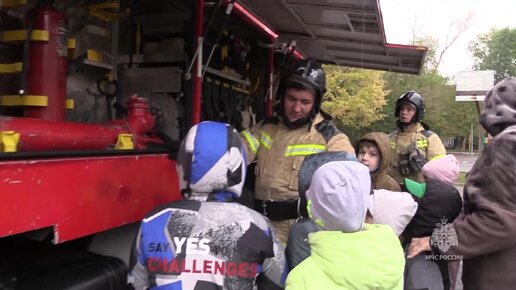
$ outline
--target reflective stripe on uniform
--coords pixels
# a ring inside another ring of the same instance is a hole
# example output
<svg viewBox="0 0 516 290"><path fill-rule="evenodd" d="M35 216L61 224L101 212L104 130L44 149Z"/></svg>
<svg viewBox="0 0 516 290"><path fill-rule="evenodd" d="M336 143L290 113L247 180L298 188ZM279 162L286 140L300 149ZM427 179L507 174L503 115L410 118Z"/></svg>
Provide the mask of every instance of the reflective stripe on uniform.
<svg viewBox="0 0 516 290"><path fill-rule="evenodd" d="M430 158L430 161L438 159L445 157L445 155L438 155L434 156L431 160Z"/></svg>
<svg viewBox="0 0 516 290"><path fill-rule="evenodd" d="M249 144L251 148L252 152L256 154L259 146L259 142L258 141L248 130L243 130L242 133Z"/></svg>
<svg viewBox="0 0 516 290"><path fill-rule="evenodd" d="M419 150L420 149L428 147L428 140L426 139L422 139L424 140L417 140L416 142L416 146Z"/></svg>
<svg viewBox="0 0 516 290"><path fill-rule="evenodd" d="M391 149L395 149L396 147L396 143L397 142L394 141L390 142L390 145Z"/></svg>
<svg viewBox="0 0 516 290"><path fill-rule="evenodd" d="M266 133L263 131L261 131L260 144L262 144L266 149L270 150L272 142L272 138Z"/></svg>
<svg viewBox="0 0 516 290"><path fill-rule="evenodd" d="M325 150L325 145L315 144L296 144L298 145L294 145L288 146L285 156L304 156L314 154L321 152Z"/></svg>

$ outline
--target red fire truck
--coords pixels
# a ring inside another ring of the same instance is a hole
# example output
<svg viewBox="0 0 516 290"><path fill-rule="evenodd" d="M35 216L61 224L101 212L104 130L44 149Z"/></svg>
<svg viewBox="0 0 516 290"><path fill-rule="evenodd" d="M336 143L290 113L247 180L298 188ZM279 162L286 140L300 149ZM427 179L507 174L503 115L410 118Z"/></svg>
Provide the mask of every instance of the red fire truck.
<svg viewBox="0 0 516 290"><path fill-rule="evenodd" d="M274 87L286 63L292 58L312 57L324 63L413 74L420 73L426 48L390 44L386 42L380 6L378 0L216 0L122 0L118 1L26 0L2 0L0 7L0 241L2 260L0 264L0 283L7 289L70 289L90 278L80 275L75 278L74 265L86 265L84 253L118 257L126 265L138 220L154 207L180 198L174 159L180 139L190 126L203 120L216 120L230 123L239 129L249 128L258 120L272 113ZM79 289L120 289L99 285ZM67 284L53 284L55 280L67 280Z"/></svg>

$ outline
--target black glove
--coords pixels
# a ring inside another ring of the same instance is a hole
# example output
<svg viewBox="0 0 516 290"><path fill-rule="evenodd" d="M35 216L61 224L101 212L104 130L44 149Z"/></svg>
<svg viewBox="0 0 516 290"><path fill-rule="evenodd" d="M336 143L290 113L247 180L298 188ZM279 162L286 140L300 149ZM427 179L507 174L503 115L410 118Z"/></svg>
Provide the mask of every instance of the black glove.
<svg viewBox="0 0 516 290"><path fill-rule="evenodd" d="M399 165L400 173L405 176L409 175L412 173L417 174L422 172L422 168L427 162L425 158L420 151L416 148L415 144L411 144L400 152Z"/></svg>
<svg viewBox="0 0 516 290"><path fill-rule="evenodd" d="M426 159L418 149L414 147L409 152L409 162L411 170L414 173L421 173L422 171L423 166L425 165L427 161Z"/></svg>
<svg viewBox="0 0 516 290"><path fill-rule="evenodd" d="M400 173L404 176L406 176L410 174L410 170L411 170L409 162L410 162L410 156L408 151L407 153L404 149L401 153L400 151L399 163L399 167Z"/></svg>

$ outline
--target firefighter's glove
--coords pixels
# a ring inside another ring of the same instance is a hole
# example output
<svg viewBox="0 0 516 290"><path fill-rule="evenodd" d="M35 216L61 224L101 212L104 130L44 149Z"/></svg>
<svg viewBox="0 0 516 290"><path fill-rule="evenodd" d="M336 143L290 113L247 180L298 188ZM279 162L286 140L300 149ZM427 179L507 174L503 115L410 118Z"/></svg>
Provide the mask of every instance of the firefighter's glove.
<svg viewBox="0 0 516 290"><path fill-rule="evenodd" d="M410 173L410 166L409 161L410 163L410 157L409 153L405 151L400 153L399 162L399 169L401 174L405 176L409 175Z"/></svg>
<svg viewBox="0 0 516 290"><path fill-rule="evenodd" d="M416 173L421 173L423 166L427 163L426 159L418 149L414 147L412 147L409 151L409 163L411 171L411 172Z"/></svg>

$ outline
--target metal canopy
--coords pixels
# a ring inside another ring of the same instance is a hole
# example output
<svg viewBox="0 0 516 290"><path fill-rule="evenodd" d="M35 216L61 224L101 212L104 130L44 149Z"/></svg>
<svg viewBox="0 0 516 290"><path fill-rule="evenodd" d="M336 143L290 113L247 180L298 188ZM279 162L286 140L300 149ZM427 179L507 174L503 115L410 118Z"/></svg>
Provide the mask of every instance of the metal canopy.
<svg viewBox="0 0 516 290"><path fill-rule="evenodd" d="M241 3L249 10L276 31L279 35L278 42L286 42L294 40L297 42L297 48L303 55L312 57L321 62L353 67L413 74L420 74L426 51L426 47L391 44L386 42L382 16L378 0L242 0Z"/></svg>

